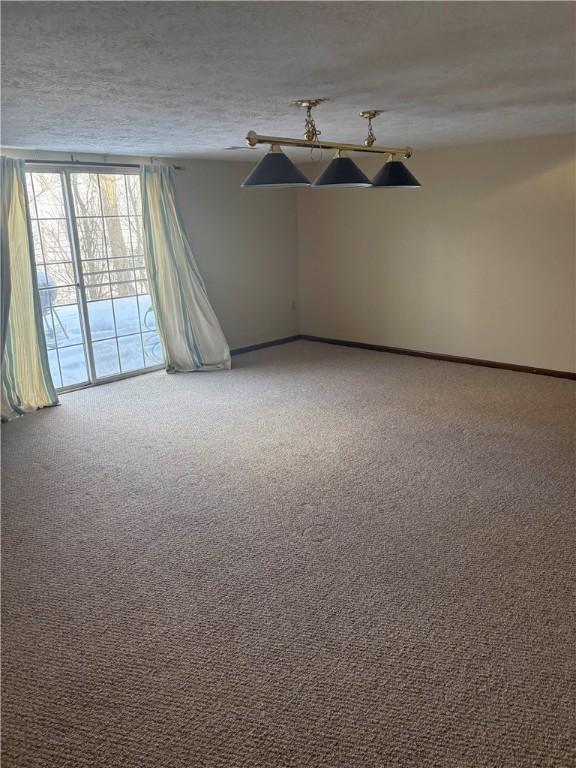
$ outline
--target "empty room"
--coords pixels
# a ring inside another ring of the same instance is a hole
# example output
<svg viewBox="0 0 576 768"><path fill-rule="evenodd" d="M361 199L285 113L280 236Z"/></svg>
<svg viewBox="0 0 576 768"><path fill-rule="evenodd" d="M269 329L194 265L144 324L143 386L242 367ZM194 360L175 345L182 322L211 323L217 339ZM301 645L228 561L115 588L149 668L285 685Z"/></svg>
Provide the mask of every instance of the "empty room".
<svg viewBox="0 0 576 768"><path fill-rule="evenodd" d="M2 683L2 764L4 768L576 768L576 4L569 2L34 2L5 0L1 5Z"/></svg>

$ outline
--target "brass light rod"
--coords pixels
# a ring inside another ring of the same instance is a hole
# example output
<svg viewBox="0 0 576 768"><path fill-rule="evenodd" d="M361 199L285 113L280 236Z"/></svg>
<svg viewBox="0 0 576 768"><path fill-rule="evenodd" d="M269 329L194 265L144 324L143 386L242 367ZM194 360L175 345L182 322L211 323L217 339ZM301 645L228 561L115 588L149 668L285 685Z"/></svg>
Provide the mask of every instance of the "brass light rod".
<svg viewBox="0 0 576 768"><path fill-rule="evenodd" d="M298 139L260 135L253 131L249 131L246 137L246 141L249 146L254 147L260 144L266 144L282 146L290 146L314 149L339 149L345 151L378 154L400 155L407 159L412 156L413 152L412 147L395 148L391 148L376 146L369 146L326 141L322 140L317 143L308 141L304 139Z"/></svg>

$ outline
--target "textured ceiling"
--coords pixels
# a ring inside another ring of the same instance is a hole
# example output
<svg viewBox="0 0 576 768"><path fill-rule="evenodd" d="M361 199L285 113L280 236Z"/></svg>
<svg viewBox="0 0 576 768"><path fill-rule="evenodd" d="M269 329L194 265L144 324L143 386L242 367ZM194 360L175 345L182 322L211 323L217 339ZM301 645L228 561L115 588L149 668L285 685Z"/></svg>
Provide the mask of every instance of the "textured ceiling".
<svg viewBox="0 0 576 768"><path fill-rule="evenodd" d="M315 113L325 139L361 141L366 130L358 110L379 107L387 111L374 124L380 143L421 147L572 132L574 125L574 3L562 2L3 2L2 54L4 59L2 142L4 146L69 151L164 156L195 156L249 159L249 152L222 152L229 145L241 145L248 129L270 134L300 135L304 115L288 103L299 97L323 96L331 99Z"/></svg>

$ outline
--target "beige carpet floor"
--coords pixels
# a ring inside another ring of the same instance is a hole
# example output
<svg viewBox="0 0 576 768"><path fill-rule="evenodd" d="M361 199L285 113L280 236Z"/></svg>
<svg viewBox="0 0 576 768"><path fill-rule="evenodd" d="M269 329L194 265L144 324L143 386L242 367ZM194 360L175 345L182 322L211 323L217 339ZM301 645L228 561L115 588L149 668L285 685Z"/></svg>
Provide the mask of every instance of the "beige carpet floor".
<svg viewBox="0 0 576 768"><path fill-rule="evenodd" d="M575 383L570 381L303 342L237 356L232 372L169 376L156 373L63 396L63 406L20 419L3 429L4 768L402 768L568 767L576 765Z"/></svg>

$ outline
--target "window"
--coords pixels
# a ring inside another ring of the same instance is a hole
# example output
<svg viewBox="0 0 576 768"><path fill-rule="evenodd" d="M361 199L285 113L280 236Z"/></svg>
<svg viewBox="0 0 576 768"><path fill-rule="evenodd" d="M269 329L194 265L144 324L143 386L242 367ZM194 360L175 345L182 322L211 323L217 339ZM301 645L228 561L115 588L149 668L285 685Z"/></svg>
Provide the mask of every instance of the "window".
<svg viewBox="0 0 576 768"><path fill-rule="evenodd" d="M51 371L56 388L64 389L159 367L163 362L163 353L150 299L144 258L139 175L133 174L65 169L46 171L33 168L26 173L37 280Z"/></svg>

